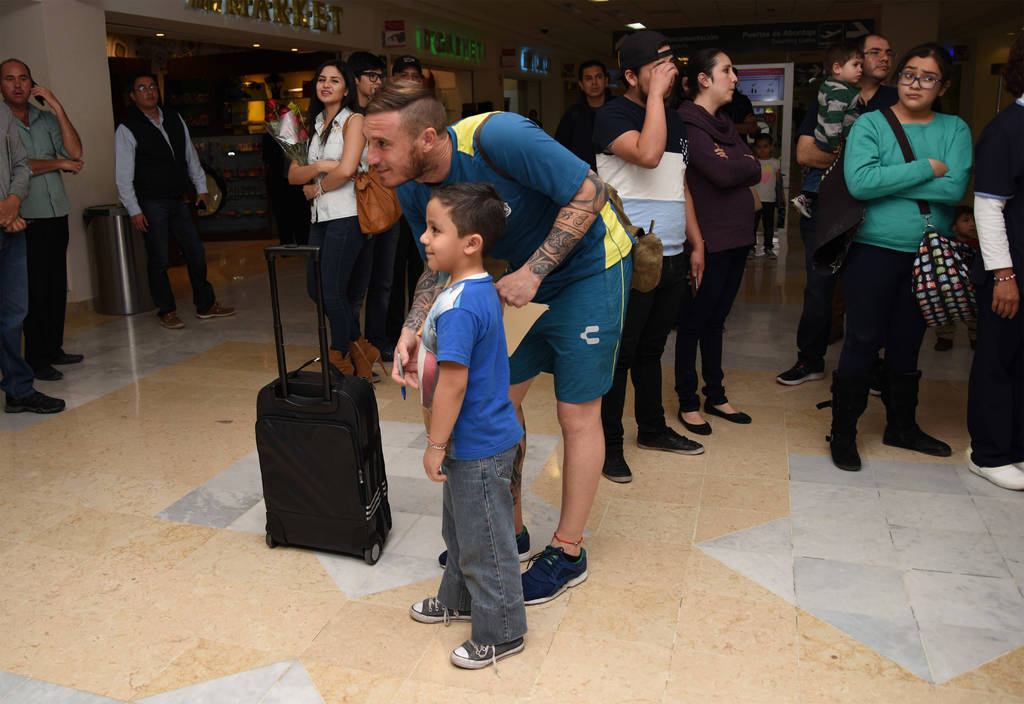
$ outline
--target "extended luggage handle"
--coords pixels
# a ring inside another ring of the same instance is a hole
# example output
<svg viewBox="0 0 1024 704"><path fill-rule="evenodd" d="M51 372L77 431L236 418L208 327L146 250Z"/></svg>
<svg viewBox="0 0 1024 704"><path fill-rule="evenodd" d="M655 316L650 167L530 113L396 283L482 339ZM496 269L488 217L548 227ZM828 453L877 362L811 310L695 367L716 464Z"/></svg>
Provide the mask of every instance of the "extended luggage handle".
<svg viewBox="0 0 1024 704"><path fill-rule="evenodd" d="M329 358L325 320L321 271L320 267L321 247L309 245L281 245L264 247L264 251L267 262L273 315L273 324L277 357L281 396L285 400L289 399L287 367L285 357L276 266L276 258L300 256L313 259L319 341L323 399L329 405L333 400L330 377Z"/></svg>

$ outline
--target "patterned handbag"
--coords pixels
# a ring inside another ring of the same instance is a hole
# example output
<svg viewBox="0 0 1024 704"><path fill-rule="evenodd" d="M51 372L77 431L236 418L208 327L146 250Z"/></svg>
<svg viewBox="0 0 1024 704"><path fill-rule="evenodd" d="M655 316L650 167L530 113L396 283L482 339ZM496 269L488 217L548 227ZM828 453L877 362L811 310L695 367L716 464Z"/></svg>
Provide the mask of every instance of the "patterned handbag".
<svg viewBox="0 0 1024 704"><path fill-rule="evenodd" d="M977 306L973 288L969 278L969 261L965 261L963 249L954 241L935 230L930 221L931 213L930 206L926 201L917 200L919 210L925 222L922 238L913 264L912 286L926 324L934 328L958 320L966 321L975 319L977 315ZM882 112L895 133L905 159L908 163L914 161L914 154L905 133L891 108L884 108Z"/></svg>
<svg viewBox="0 0 1024 704"><path fill-rule="evenodd" d="M925 230L913 267L913 288L927 326L935 327L944 325L956 320L966 321L975 319L978 313L975 295L968 275L969 263L965 261L963 249L959 244L940 234L928 225Z"/></svg>

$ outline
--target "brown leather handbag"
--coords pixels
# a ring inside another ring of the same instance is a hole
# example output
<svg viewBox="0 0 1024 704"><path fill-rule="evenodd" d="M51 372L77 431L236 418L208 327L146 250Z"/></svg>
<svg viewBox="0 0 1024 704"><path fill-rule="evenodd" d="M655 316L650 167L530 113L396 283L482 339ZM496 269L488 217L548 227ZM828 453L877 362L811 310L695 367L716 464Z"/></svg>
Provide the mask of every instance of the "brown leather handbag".
<svg viewBox="0 0 1024 704"><path fill-rule="evenodd" d="M397 223L402 213L395 189L386 187L380 182L378 174L372 165L365 171L359 171L353 176L357 206L357 212L360 229L364 235L371 236L388 230ZM342 128L344 133L351 115L346 120Z"/></svg>

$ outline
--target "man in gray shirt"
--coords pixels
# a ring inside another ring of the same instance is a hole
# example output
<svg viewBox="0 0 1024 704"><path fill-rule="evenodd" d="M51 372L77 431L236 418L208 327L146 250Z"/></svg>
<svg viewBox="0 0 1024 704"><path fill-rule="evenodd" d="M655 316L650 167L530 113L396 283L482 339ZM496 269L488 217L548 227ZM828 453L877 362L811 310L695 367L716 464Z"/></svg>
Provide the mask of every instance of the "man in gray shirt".
<svg viewBox="0 0 1024 704"><path fill-rule="evenodd" d="M33 371L21 354L22 325L27 312L28 300L25 229L27 223L18 215L22 200L28 196L31 174L28 158L12 113L5 104L0 103L0 372L2 376L0 387L5 393L5 411L11 413L28 411L40 413L55 413L64 410L65 402L38 392L33 387Z"/></svg>

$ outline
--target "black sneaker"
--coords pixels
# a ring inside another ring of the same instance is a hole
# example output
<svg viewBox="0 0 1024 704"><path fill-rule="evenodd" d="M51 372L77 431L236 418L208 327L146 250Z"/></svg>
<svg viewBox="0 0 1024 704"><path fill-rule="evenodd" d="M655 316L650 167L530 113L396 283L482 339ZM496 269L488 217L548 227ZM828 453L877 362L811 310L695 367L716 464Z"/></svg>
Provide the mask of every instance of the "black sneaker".
<svg viewBox="0 0 1024 704"><path fill-rule="evenodd" d="M443 623L447 626L451 621L471 621L471 611L450 610L437 599L432 597L412 605L409 611L411 618L422 623Z"/></svg>
<svg viewBox="0 0 1024 704"><path fill-rule="evenodd" d="M688 455L698 455L704 453L704 447L699 443L691 440L679 434L671 428L666 427L660 432L652 436L638 435L638 446L644 449L659 450Z"/></svg>
<svg viewBox="0 0 1024 704"><path fill-rule="evenodd" d="M531 557L530 548L530 536L526 526L524 525L522 532L516 536L517 549L519 562L526 562ZM446 566L448 551L446 550L440 554L438 559L440 567L444 568Z"/></svg>
<svg viewBox="0 0 1024 704"><path fill-rule="evenodd" d="M820 380L824 378L824 370L812 370L804 361L798 361L792 368L778 375L776 378L777 383L789 386L793 386L801 384L807 381Z"/></svg>
<svg viewBox="0 0 1024 704"><path fill-rule="evenodd" d="M522 637L509 642L496 645L486 645L476 644L472 640L468 640L452 651L450 659L453 665L467 669L480 669L496 663L500 659L519 653L525 648L524 641Z"/></svg>
<svg viewBox="0 0 1024 704"><path fill-rule="evenodd" d="M34 390L30 395L19 398L14 397L8 394L6 398L5 410L7 413L30 412L48 414L60 412L66 408L63 400L51 397Z"/></svg>
<svg viewBox="0 0 1024 704"><path fill-rule="evenodd" d="M632 481L632 473L622 454L621 449L617 452L609 452L606 448L606 454L602 471L603 476L616 483L627 483Z"/></svg>

